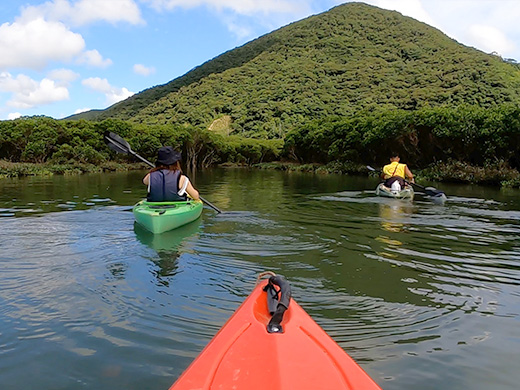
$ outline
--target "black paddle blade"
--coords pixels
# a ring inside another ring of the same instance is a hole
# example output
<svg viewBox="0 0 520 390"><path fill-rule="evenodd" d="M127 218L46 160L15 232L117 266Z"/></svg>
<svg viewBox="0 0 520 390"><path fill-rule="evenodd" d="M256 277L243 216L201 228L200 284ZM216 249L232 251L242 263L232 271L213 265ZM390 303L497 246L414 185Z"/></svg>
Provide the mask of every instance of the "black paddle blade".
<svg viewBox="0 0 520 390"><path fill-rule="evenodd" d="M109 148L119 153L123 153L127 154L132 152L129 143L124 139L115 133L109 131L105 131L104 138L105 142Z"/></svg>
<svg viewBox="0 0 520 390"><path fill-rule="evenodd" d="M431 187L425 187L415 183L406 181L406 183L410 184L415 187L420 189L421 190L427 195L433 197L442 197L446 198L446 196L444 192L436 189L437 188Z"/></svg>
<svg viewBox="0 0 520 390"><path fill-rule="evenodd" d="M426 194L431 196L436 197L446 196L445 193L433 187L425 187L424 190Z"/></svg>

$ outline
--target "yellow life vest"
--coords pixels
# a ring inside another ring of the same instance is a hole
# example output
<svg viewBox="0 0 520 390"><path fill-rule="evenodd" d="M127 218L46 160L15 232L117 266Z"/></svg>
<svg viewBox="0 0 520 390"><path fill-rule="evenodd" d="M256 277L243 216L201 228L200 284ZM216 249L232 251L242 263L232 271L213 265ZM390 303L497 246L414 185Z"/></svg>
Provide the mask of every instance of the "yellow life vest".
<svg viewBox="0 0 520 390"><path fill-rule="evenodd" d="M393 162L384 166L383 170L384 178L387 179L393 176L398 176L403 178L404 180L405 176L405 172L406 164L402 164L395 161Z"/></svg>

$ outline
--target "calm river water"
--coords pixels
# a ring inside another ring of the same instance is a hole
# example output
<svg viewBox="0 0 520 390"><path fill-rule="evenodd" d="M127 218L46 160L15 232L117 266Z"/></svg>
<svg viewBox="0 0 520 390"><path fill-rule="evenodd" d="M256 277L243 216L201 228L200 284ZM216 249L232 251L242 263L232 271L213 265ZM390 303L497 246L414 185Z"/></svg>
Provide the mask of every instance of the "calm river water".
<svg viewBox="0 0 520 390"><path fill-rule="evenodd" d="M207 206L198 222L154 237L135 226L130 207L145 195L141 172L63 177L0 180L0 389L86 389L167 390L250 292L260 271L271 270L283 275L291 282L294 298L385 390L470 389L518 389L520 376L520 192L469 186L438 185L450 198L443 206L417 195L413 203L375 197L376 178L229 169L198 172L193 181L204 197L226 212L220 215Z"/></svg>

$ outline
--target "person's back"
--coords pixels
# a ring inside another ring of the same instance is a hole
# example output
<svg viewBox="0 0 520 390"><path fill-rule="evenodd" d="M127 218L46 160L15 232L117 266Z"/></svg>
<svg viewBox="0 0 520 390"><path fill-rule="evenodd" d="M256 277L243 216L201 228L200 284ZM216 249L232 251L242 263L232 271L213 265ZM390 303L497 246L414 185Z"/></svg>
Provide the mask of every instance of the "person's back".
<svg viewBox="0 0 520 390"><path fill-rule="evenodd" d="M400 163L400 158L398 154L394 153L390 159L390 164L385 165L383 168L382 178L385 180L384 185L389 188L395 192L399 192L405 185L405 179L406 177L410 178L411 183L415 181L413 175L409 169L406 164Z"/></svg>
<svg viewBox="0 0 520 390"><path fill-rule="evenodd" d="M150 172L148 192L147 200L151 202L160 202L183 201L187 200L187 196L185 192L182 196L178 194L180 189L179 183L181 175L180 170L174 169L160 169L155 171Z"/></svg>
<svg viewBox="0 0 520 390"><path fill-rule="evenodd" d="M188 196L193 199L199 199L199 193L192 185L187 177L183 175L180 165L181 153L174 150L169 146L159 148L156 164L156 168L152 169L143 179L143 183L148 186L148 193L147 200L153 202L186 201Z"/></svg>

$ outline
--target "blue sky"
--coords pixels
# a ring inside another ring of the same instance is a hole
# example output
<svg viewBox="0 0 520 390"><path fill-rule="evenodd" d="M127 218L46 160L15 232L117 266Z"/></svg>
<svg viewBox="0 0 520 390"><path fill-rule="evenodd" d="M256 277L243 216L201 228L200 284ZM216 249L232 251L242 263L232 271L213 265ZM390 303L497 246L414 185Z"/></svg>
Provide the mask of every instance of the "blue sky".
<svg viewBox="0 0 520 390"><path fill-rule="evenodd" d="M11 119L21 116L44 115L61 118L90 109L103 109L133 94L153 86L166 83L224 52L290 23L327 10L346 1L324 0L42 0L5 0L0 3L0 120ZM436 27L462 44L475 47L487 53L494 53L520 62L520 25L517 20L520 10L520 0L368 0L364 2L383 8L395 10Z"/></svg>

